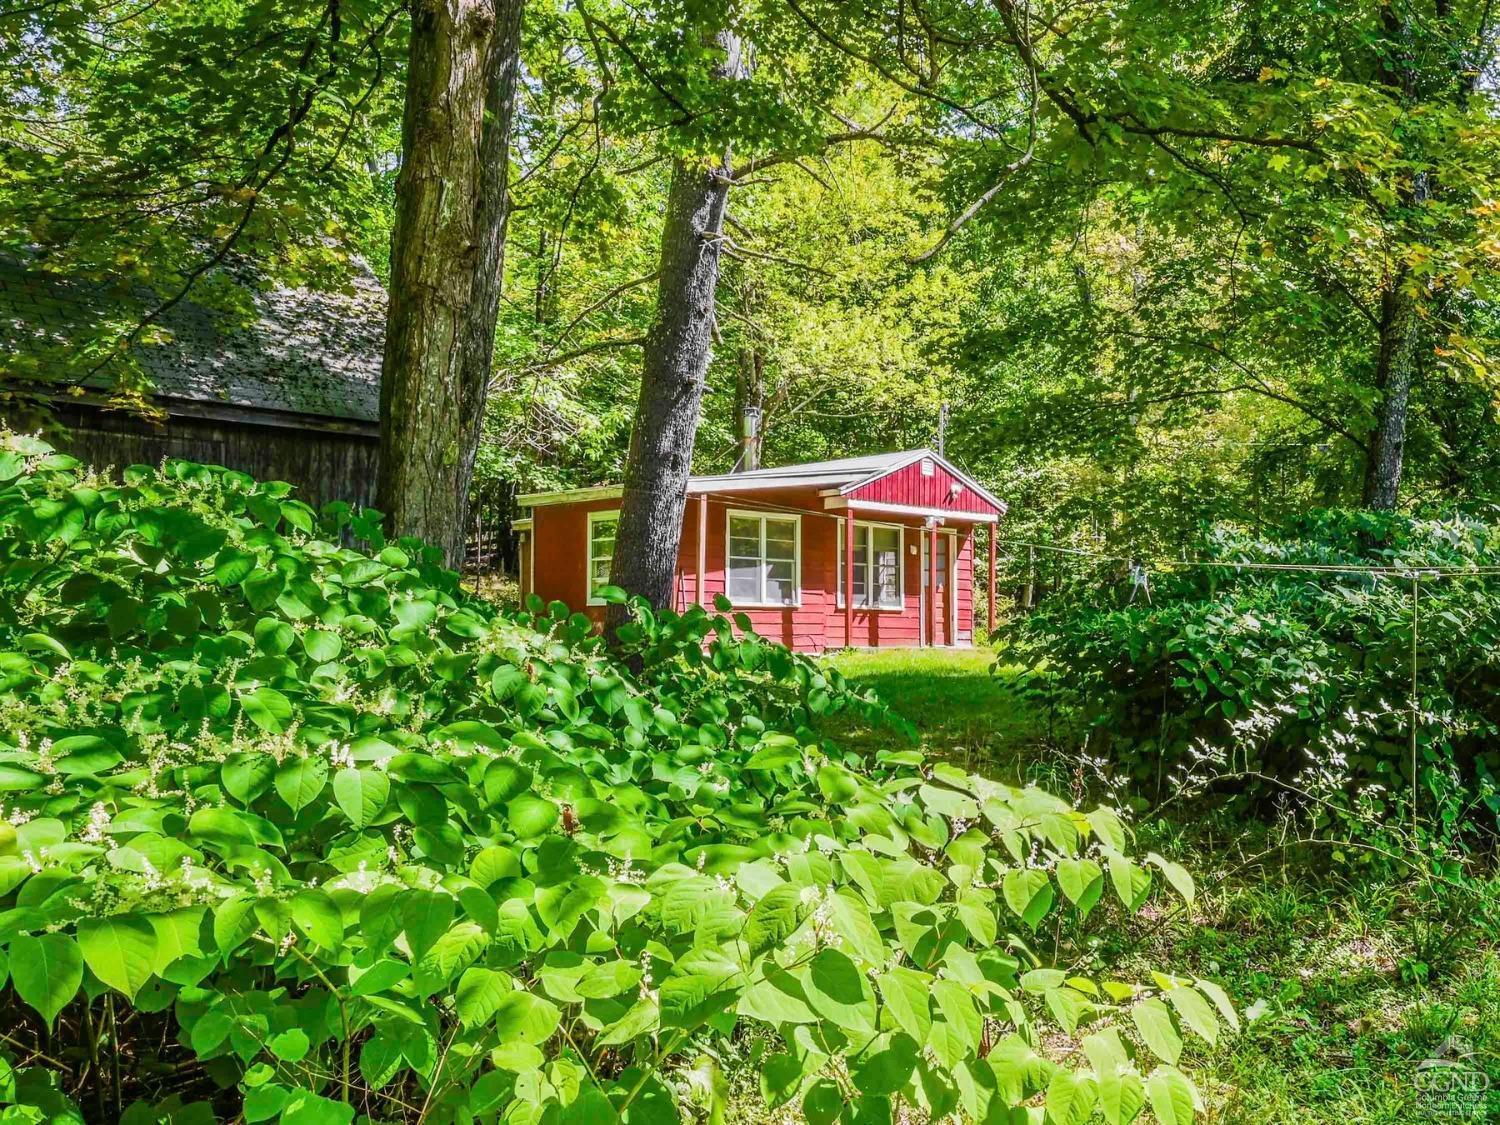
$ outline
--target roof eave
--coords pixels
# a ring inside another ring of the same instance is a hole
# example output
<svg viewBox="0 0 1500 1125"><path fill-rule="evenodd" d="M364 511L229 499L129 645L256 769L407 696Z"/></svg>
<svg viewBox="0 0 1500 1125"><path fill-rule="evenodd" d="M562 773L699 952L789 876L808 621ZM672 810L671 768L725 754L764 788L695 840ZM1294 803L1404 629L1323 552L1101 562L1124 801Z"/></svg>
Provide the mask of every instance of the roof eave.
<svg viewBox="0 0 1500 1125"><path fill-rule="evenodd" d="M876 481L903 469L925 458L932 459L1002 514L1008 510L1008 505L986 489L965 472L937 452L929 449L915 450L911 456L887 468L881 469L839 489L839 494L846 496Z"/></svg>

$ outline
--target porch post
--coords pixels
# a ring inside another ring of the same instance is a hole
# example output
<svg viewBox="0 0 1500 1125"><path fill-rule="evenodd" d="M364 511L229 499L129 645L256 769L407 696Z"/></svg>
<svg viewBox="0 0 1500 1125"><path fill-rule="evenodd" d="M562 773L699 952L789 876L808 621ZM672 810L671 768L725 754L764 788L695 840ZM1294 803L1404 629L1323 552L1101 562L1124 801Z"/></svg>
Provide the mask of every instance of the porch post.
<svg viewBox="0 0 1500 1125"><path fill-rule="evenodd" d="M696 601L701 605L706 605L705 588L708 509L708 494L704 492L699 494L698 515L698 522L696 586Z"/></svg>
<svg viewBox="0 0 1500 1125"><path fill-rule="evenodd" d="M995 630L996 620L996 584L997 562L997 539L998 523L989 525L990 529L988 536L988 589L987 632L992 637Z"/></svg>
<svg viewBox="0 0 1500 1125"><path fill-rule="evenodd" d="M938 521L934 518L930 523L929 552L928 608L927 619L927 642L929 647L936 646L936 630L935 625L937 608L936 604L938 540Z"/></svg>
<svg viewBox="0 0 1500 1125"><path fill-rule="evenodd" d="M853 648L853 602L854 532L853 509L846 509L844 524L844 612L845 648Z"/></svg>

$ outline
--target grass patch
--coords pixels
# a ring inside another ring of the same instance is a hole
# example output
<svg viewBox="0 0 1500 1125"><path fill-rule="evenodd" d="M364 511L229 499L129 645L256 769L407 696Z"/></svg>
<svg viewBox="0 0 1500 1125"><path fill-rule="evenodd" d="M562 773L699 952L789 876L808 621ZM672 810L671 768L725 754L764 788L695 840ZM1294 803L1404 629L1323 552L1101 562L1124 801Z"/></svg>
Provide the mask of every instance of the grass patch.
<svg viewBox="0 0 1500 1125"><path fill-rule="evenodd" d="M991 648L947 649L937 648L842 652L830 658L834 666L861 686L874 689L883 701L916 726L925 751L1001 780L1019 784L1032 781L1066 791L1069 780L1059 775L1060 760L1054 748L1064 733L1015 689L1023 667L997 660ZM874 750L906 744L903 735L888 728L846 723L837 728L838 737L850 746Z"/></svg>
<svg viewBox="0 0 1500 1125"><path fill-rule="evenodd" d="M1099 953L1126 972L1151 964L1175 964L1223 981L1241 1006L1257 1015L1239 1035L1190 1044L1187 1058L1207 1101L1202 1120L1226 1123L1306 1122L1315 1125L1382 1125L1420 1121L1500 1121L1500 887L1477 883L1459 892L1436 883L1376 876L1331 866L1326 853L1289 852L1245 867L1245 860L1275 845L1271 827L1184 810L1138 827L1140 850L1159 849L1199 874L1201 893L1192 917L1164 917L1157 925L1118 934ZM1033 781L1064 794L1081 784L1068 747L1078 744L1014 688L1021 669L987 651L895 650L838 654L833 664L917 725L924 749L1009 783ZM1418 1066L1457 1041L1490 1076L1490 1092L1471 1103L1420 1089ZM901 742L897 733L849 725L837 733L854 745L876 748Z"/></svg>

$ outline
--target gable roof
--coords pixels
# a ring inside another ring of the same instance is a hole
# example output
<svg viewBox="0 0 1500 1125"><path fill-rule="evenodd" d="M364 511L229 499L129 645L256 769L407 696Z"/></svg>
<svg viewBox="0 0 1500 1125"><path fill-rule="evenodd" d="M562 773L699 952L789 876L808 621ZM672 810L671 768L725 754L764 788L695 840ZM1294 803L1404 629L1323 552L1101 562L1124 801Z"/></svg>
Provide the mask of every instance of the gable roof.
<svg viewBox="0 0 1500 1125"><path fill-rule="evenodd" d="M687 494L753 491L814 487L846 495L924 458L929 458L1002 513L1006 510L1006 504L945 458L929 448L845 458L727 474L691 476L687 486ZM590 488L539 492L517 497L517 504L531 507L596 499L618 498L623 492L619 485Z"/></svg>
<svg viewBox="0 0 1500 1125"><path fill-rule="evenodd" d="M721 490L750 490L798 487L856 487L905 465L922 456L924 451L904 451L721 474L690 477L688 493Z"/></svg>
<svg viewBox="0 0 1500 1125"><path fill-rule="evenodd" d="M385 293L368 270L356 274L347 293L280 287L250 291L255 314L249 322L186 298L161 316L164 340L136 345L135 354L154 386L154 397L169 414L206 414L274 424L311 425L327 422L363 429L378 423L380 374L384 345ZM104 319L132 320L161 299L146 286L110 284L49 273L14 258L0 256L0 334L21 369L44 378L61 367L67 348ZM86 390L109 390L108 371L83 379Z"/></svg>

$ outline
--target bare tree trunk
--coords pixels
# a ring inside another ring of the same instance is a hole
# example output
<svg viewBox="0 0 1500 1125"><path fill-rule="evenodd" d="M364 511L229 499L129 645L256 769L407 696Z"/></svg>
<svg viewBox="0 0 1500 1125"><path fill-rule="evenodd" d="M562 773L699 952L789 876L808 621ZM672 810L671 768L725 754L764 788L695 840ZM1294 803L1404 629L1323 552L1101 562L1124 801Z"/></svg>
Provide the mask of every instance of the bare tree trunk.
<svg viewBox="0 0 1500 1125"><path fill-rule="evenodd" d="M1371 436L1367 459L1362 501L1364 507L1377 510L1394 510L1397 504L1403 467L1405 438L1415 357L1416 319L1412 299L1400 291L1401 276L1388 285L1381 298L1376 382L1379 393L1376 428Z"/></svg>
<svg viewBox="0 0 1500 1125"><path fill-rule="evenodd" d="M642 383L630 442L620 520L610 578L612 584L645 597L657 609L669 604L681 533L685 499L712 340L723 214L728 193L728 154L713 165L679 159L674 165L663 234L657 315L645 343ZM611 624L624 620L623 607L612 607Z"/></svg>
<svg viewBox="0 0 1500 1125"><path fill-rule="evenodd" d="M709 161L678 158L674 163L663 230L656 315L645 344L642 381L628 454L619 524L610 578L612 584L644 597L657 609L670 604L695 440L712 342L724 216L730 187L730 152ZM715 78L732 79L740 73L740 43L726 30L716 37L725 57L715 70ZM627 617L624 607L612 606L606 623L612 633Z"/></svg>
<svg viewBox="0 0 1500 1125"><path fill-rule="evenodd" d="M516 103L524 0L493 0L496 22L491 44L480 147L480 189L476 222L480 240L475 261L475 282L461 341L460 465L455 485L462 507L460 528L467 525L467 508L491 375L497 321L502 290L505 242L509 215L509 148Z"/></svg>
<svg viewBox="0 0 1500 1125"><path fill-rule="evenodd" d="M381 465L378 500L393 534L418 536L441 548L449 565L461 565L471 476L491 355L507 207L504 192L519 40L521 0L414 0L403 127L403 166L399 176L381 398Z"/></svg>

